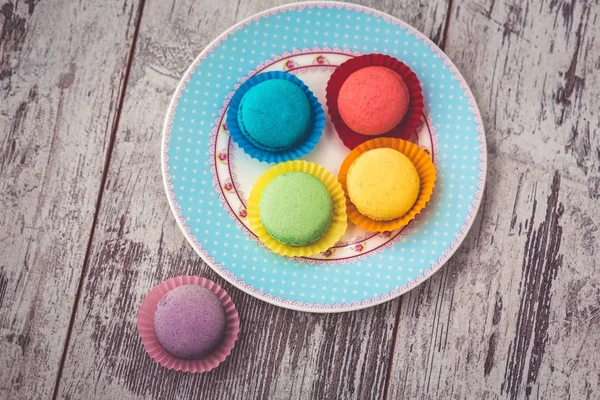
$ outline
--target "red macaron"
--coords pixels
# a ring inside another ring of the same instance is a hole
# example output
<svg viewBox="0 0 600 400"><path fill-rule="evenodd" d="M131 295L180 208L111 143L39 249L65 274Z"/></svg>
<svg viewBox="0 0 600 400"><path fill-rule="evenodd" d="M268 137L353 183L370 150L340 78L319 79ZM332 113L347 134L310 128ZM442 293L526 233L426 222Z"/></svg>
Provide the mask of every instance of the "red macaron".
<svg viewBox="0 0 600 400"><path fill-rule="evenodd" d="M326 95L328 112L338 135L346 147L351 149L375 137L388 137L409 140L416 131L423 115L423 96L420 82L416 75L407 65L393 57L382 54L366 54L349 59L335 69L327 84Z"/></svg>
<svg viewBox="0 0 600 400"><path fill-rule="evenodd" d="M391 69L380 66L371 66L354 71L344 82L340 90L338 98L338 108L341 117L348 127L358 133L371 136L383 134L391 130L400 123L406 114L410 100L408 89L405 83L399 75Z"/></svg>

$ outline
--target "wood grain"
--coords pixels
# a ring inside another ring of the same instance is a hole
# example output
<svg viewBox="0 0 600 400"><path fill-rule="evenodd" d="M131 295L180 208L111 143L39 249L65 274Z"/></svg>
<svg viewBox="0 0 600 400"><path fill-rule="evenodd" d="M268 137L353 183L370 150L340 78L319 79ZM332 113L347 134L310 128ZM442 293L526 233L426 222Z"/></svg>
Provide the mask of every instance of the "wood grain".
<svg viewBox="0 0 600 400"><path fill-rule="evenodd" d="M144 10L134 62L93 243L90 264L71 337L58 394L59 398L262 398L289 399L381 398L385 390L398 301L363 311L338 315L320 315L292 312L256 300L227 284L202 263L180 233L168 207L162 186L159 156L161 127L167 105L179 78L194 58L214 37L237 21L280 2L246 2L224 1L218 4L179 0L175 2L148 2ZM182 274L195 274L205 276L224 285L237 305L241 317L242 333L231 357L215 371L201 375L180 374L160 368L145 353L137 336L136 315L141 300L152 287L165 279ZM446 3L442 2L422 2L419 9L411 2L377 4L440 40L444 31Z"/></svg>
<svg viewBox="0 0 600 400"><path fill-rule="evenodd" d="M74 301L80 279L97 200L111 127L132 31L131 19L136 7L133 2L89 4L58 0L51 2L28 1L6 1L0 4L0 208L0 399L51 398L54 389Z"/></svg>
<svg viewBox="0 0 600 400"><path fill-rule="evenodd" d="M600 195L600 43L599 0L565 0L362 1L408 22L440 44L465 76L478 100L486 127L489 152L488 186L474 229L451 261L428 281L401 298L367 310L337 315L315 315L284 310L256 300L227 284L199 260L178 229L163 192L159 162L161 128L165 110L179 78L197 54L219 33L246 16L285 2L277 0L202 2L188 0L106 3L7 1L0 7L0 202L0 398L48 398L54 393L56 398L259 398L290 399L443 398L564 398L591 399L599 397L600 293L598 266ZM242 334L230 358L214 372L201 375L180 374L160 368L144 353L134 324L141 299L158 282L185 273L205 276L224 285L236 303L242 320ZM127 74L130 50L134 50L132 72Z"/></svg>
<svg viewBox="0 0 600 400"><path fill-rule="evenodd" d="M600 379L597 373L600 317L600 280L598 276L598 178L600 167L599 107L600 83L597 71L600 52L600 8L597 1L566 2L496 1L455 2L451 11L445 50L465 76L478 100L486 126L490 157L486 195L479 220L465 243L445 268L425 285L401 299L400 318L391 375L390 398L566 398L587 399L600 397Z"/></svg>

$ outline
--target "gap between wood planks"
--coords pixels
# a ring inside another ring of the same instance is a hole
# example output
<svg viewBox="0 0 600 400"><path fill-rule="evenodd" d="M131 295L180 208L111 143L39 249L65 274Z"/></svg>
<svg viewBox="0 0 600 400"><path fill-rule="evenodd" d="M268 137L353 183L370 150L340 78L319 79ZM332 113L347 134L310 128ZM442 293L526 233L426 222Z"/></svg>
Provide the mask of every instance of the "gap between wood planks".
<svg viewBox="0 0 600 400"><path fill-rule="evenodd" d="M121 81L113 122L110 133L108 145L104 162L101 181L97 197L95 211L93 216L90 234L86 248L83 265L71 313L67 332L60 361L53 394L53 400L57 398L60 383L70 343L71 335L86 274L89 264L90 255L104 191L107 179L117 131L118 130L122 108L124 102L136 47L143 13L145 4L145 0L140 0L139 6L136 18L132 40L127 56L124 70Z"/></svg>
<svg viewBox="0 0 600 400"><path fill-rule="evenodd" d="M395 321L392 333L393 337L390 349L390 357L388 363L387 373L384 386L383 399L387 399L388 397L390 383L394 356L397 339L398 329L403 299L404 296L400 296L399 303L396 314ZM443 32L439 48L444 52L447 39L453 3L454 0L448 0Z"/></svg>

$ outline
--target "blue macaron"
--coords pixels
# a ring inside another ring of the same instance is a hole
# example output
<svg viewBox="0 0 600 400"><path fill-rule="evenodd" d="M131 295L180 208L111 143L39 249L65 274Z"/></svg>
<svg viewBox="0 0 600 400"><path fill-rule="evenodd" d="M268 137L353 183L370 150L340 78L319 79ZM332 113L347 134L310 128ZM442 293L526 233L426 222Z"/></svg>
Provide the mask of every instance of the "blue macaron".
<svg viewBox="0 0 600 400"><path fill-rule="evenodd" d="M288 80L280 79L270 79L253 86L242 98L238 112L238 124L243 135L255 146L266 151L278 152L292 148L305 137L311 125L312 115L311 105L304 91L297 85Z"/></svg>
<svg viewBox="0 0 600 400"><path fill-rule="evenodd" d="M245 153L262 162L279 163L300 158L311 151L320 139L325 123L324 111L319 101L303 81L291 73L282 71L269 71L254 75L241 84L234 93L228 106L226 118L227 130L231 138Z"/></svg>

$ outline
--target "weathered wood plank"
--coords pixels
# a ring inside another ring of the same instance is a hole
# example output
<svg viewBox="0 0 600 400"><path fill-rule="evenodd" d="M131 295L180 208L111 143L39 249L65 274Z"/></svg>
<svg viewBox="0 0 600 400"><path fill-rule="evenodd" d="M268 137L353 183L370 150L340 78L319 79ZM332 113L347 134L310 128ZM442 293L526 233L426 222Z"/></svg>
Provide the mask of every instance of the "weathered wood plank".
<svg viewBox="0 0 600 400"><path fill-rule="evenodd" d="M600 58L600 8L598 2L522 1L497 2L491 1L454 2L446 42L446 51L466 77L479 103L485 122L490 153L487 192L480 218L466 242L443 270L422 287L402 298L399 325L390 385L390 398L597 398L600 394L600 379L596 371L600 358L596 350L600 345L600 279L598 275L599 222L598 184L600 173L600 120L596 111L600 106L600 78L596 72Z"/></svg>
<svg viewBox="0 0 600 400"><path fill-rule="evenodd" d="M160 130L167 105L179 78L199 51L218 34L240 19L281 2L274 1L202 3L181 0L146 3L130 82L93 244L89 271L86 278L58 396L66 398L96 397L101 398L279 398L283 399L328 398L381 398L385 389L393 328L397 313L398 301L359 312L328 316L299 313L281 309L254 299L227 284L200 261L179 231L168 207L162 186L159 158ZM201 375L182 374L168 371L154 364L144 351L138 338L135 324L138 305L151 287L163 280L180 274L198 274L224 284L238 306L242 322L241 336L231 357L215 371ZM419 9L412 0L399 3L369 4L391 12L441 41L443 31L446 2L421 2Z"/></svg>
<svg viewBox="0 0 600 400"><path fill-rule="evenodd" d="M0 7L0 226L0 399L50 398L53 392L76 292L79 284L99 189L124 66L131 38L136 6L135 2L105 3L74 2L66 0L49 2L27 1L5 1Z"/></svg>

